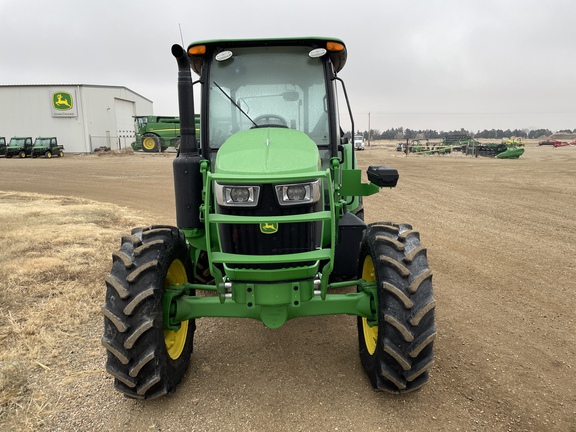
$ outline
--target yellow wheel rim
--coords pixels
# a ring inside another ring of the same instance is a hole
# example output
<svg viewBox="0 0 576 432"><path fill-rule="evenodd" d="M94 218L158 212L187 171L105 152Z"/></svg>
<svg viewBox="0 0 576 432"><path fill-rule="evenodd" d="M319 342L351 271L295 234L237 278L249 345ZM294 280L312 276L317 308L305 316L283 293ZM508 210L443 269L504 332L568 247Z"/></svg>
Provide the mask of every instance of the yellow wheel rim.
<svg viewBox="0 0 576 432"><path fill-rule="evenodd" d="M375 354L378 335L378 325L369 326L367 318L362 317L362 323L364 339L367 351L371 355ZM372 282L376 280L374 266L372 258L370 256L366 256L363 264L362 277L366 282Z"/></svg>
<svg viewBox="0 0 576 432"><path fill-rule="evenodd" d="M155 145L155 141L153 138L147 137L143 139L142 144L145 149L150 150L154 149Z"/></svg>
<svg viewBox="0 0 576 432"><path fill-rule="evenodd" d="M188 329L188 321L182 322L178 331L164 330L164 338L167 351L169 356L174 360L178 359L182 353L187 339ZM183 264L180 260L174 260L169 269L165 280L164 287L166 288L171 285L181 285L187 281L187 277L185 268Z"/></svg>

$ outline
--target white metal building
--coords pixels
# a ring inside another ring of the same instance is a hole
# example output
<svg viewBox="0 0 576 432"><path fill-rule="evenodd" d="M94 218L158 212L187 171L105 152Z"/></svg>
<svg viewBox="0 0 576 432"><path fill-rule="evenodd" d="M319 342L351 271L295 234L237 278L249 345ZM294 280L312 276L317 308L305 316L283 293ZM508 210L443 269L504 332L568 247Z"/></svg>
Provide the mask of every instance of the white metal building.
<svg viewBox="0 0 576 432"><path fill-rule="evenodd" d="M0 136L6 137L6 142L13 136L28 136L34 138L41 136L57 136L59 144L64 145L65 152L88 153L99 147L105 146L114 149L127 148L134 140L134 116L153 115L153 102L125 87L117 86L106 86L79 84L70 85L0 85Z"/></svg>

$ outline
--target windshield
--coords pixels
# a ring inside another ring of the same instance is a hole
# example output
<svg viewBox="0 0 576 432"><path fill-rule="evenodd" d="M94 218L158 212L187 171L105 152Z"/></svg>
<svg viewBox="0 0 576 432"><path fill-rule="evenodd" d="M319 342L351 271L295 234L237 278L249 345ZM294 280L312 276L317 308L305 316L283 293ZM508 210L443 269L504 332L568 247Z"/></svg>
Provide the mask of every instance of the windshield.
<svg viewBox="0 0 576 432"><path fill-rule="evenodd" d="M142 127L146 126L148 122L148 118L146 117L136 117L135 120L135 126L136 132L140 130Z"/></svg>
<svg viewBox="0 0 576 432"><path fill-rule="evenodd" d="M286 127L304 132L319 145L329 145L329 125L326 88L322 59L308 57L309 47L259 47L255 48L234 48L231 57L215 55L225 59L212 61L208 92L209 100L209 143L211 148L217 148L234 133L256 127Z"/></svg>
<svg viewBox="0 0 576 432"><path fill-rule="evenodd" d="M9 143L10 146L23 146L25 142L25 140L24 138L20 138L16 139L12 138Z"/></svg>
<svg viewBox="0 0 576 432"><path fill-rule="evenodd" d="M36 139L34 143L34 146L40 147L41 146L49 146L50 144L50 139L48 138L46 139Z"/></svg>

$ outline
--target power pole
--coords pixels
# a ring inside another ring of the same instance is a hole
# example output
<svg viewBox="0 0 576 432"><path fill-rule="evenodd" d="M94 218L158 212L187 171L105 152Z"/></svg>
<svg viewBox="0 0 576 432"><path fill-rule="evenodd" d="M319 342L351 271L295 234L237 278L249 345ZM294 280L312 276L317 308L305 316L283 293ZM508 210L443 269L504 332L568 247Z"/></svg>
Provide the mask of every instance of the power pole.
<svg viewBox="0 0 576 432"><path fill-rule="evenodd" d="M370 146L371 135L371 131L370 120L371 113L369 111L368 116L368 146Z"/></svg>

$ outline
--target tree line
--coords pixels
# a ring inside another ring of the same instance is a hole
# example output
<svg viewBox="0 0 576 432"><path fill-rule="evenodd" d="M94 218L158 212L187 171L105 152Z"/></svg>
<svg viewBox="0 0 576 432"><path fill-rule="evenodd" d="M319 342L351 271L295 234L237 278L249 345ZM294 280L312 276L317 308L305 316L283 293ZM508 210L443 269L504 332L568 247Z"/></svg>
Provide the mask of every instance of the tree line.
<svg viewBox="0 0 576 432"><path fill-rule="evenodd" d="M474 132L464 129L448 131L439 131L427 129L425 130L418 130L400 127L398 128L391 128L382 132L376 129L372 129L369 135L368 131L357 131L356 135L360 134L364 136L364 139L379 140L390 140L423 139L441 139L446 136L455 135L468 135L475 138L498 139L516 137L532 139L551 135L554 133L548 129L517 129L511 130L493 129ZM565 129L557 132L562 133L576 133L576 130ZM345 134L350 137L349 133Z"/></svg>

